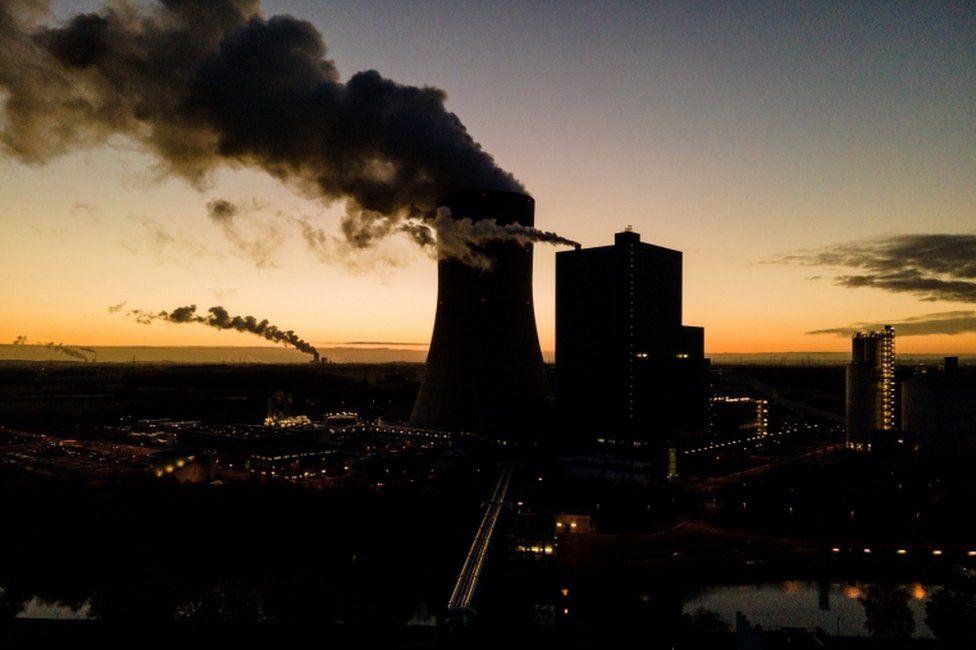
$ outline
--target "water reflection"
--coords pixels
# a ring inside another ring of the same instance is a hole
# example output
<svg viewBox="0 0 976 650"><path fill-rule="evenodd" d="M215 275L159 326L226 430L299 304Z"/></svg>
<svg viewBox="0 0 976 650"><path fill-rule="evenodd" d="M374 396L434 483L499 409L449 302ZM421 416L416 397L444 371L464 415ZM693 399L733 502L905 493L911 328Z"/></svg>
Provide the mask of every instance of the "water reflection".
<svg viewBox="0 0 976 650"><path fill-rule="evenodd" d="M702 608L716 612L727 621L734 621L736 612L741 611L754 624L759 624L766 628L787 627L821 628L828 633L849 636L869 636L865 626L866 616L863 601L873 585L869 583L853 582L849 583L829 582L785 581L754 584L717 586L704 588L684 601L683 612L690 613ZM932 632L925 624L925 605L930 595L939 586L914 583L894 586L911 595L907 605L916 622L914 636L932 638Z"/></svg>
<svg viewBox="0 0 976 650"><path fill-rule="evenodd" d="M752 623L768 628L786 627L821 628L828 633L849 636L867 636L865 601L871 593L880 591L874 583L788 580L765 583L682 588L683 601L680 611L693 617L702 616L702 612L714 613L727 623L735 621L737 611L741 611ZM77 606L47 601L35 596L24 603L17 617L22 618L65 619L85 619L91 616L91 605L89 600ZM932 632L924 623L926 616L925 605L938 586L919 583L889 585L886 590L904 591L908 609L915 621L914 636L932 638ZM645 609L654 600L665 609L669 597L638 590L637 599ZM424 619L423 624L432 624L434 617L421 604L413 619ZM568 598L572 590L564 586L559 592L563 599ZM676 617L678 601L670 614ZM416 624L421 620L410 620Z"/></svg>
<svg viewBox="0 0 976 650"><path fill-rule="evenodd" d="M912 597L916 600L922 601L926 600L928 596L928 592L924 586L919 583L913 585L911 591Z"/></svg>

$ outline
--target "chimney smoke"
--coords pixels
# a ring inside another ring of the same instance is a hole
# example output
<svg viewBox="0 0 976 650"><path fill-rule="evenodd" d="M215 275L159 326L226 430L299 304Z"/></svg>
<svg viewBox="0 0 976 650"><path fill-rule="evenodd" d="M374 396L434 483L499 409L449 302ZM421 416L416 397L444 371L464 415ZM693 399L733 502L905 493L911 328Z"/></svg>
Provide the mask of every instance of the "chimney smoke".
<svg viewBox="0 0 976 650"><path fill-rule="evenodd" d="M432 228L442 240L438 254L486 265L457 241L475 245L491 240L573 244L556 235L492 222L449 221L442 213L432 218L439 196L470 189L524 192L522 184L495 163L445 105L446 93L438 88L401 85L369 69L342 81L319 33L311 23L286 15L264 17L258 0L169 0L145 8L125 0L108 4L97 13L78 14L58 26L40 24L38 18L47 14L45 0L5 0L0 6L0 94L4 94L0 148L25 163L42 164L73 150L102 145L119 134L134 140L159 159L163 169L202 187L215 169L222 166L258 168L327 204L340 199L348 205L340 227L350 246L362 248L392 233L405 232L423 246L431 246Z"/></svg>
<svg viewBox="0 0 976 650"><path fill-rule="evenodd" d="M484 253L482 246L494 242L514 242L525 248L534 243L546 243L554 245L581 246L577 243L552 232L543 231L517 222L499 223L497 218L485 218L474 220L468 217L454 218L449 207L441 206L436 211L434 217L425 223L413 221L402 227L421 247L430 247L436 251L438 259L455 259L473 267L489 270L492 265L492 259ZM505 215L497 215L504 220Z"/></svg>
<svg viewBox="0 0 976 650"><path fill-rule="evenodd" d="M61 353L67 356L87 362L91 360L79 350L89 350L95 352L89 348L81 348L77 349L67 346L62 343L46 342L48 343L39 343L47 349L52 351Z"/></svg>
<svg viewBox="0 0 976 650"><path fill-rule="evenodd" d="M220 330L232 330L251 333L273 342L292 346L302 352L312 355L315 362L319 360L319 354L315 347L305 341L291 330L282 330L265 319L260 321L252 316L232 316L221 306L210 307L206 315L197 314L195 305L188 305L170 311L150 312L139 310L132 310L127 314L142 324L151 324L155 319L176 323L197 323Z"/></svg>

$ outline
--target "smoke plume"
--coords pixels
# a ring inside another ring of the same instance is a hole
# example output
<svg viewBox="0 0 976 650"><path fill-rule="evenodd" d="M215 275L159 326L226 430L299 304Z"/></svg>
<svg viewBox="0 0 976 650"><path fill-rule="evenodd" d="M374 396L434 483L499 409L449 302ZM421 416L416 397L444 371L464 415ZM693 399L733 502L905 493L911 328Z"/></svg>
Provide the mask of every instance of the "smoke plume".
<svg viewBox="0 0 976 650"><path fill-rule="evenodd" d="M440 88L403 86L369 69L342 81L319 32L310 23L287 15L264 17L257 0L165 0L144 11L128 0L117 0L96 13L80 14L55 27L38 22L47 12L47 0L6 0L0 7L0 94L5 95L0 145L6 153L26 163L42 164L75 149L98 146L121 134L137 142L159 159L161 171L182 176L201 188L214 170L222 165L255 167L328 204L338 200L347 203L340 230L349 246L362 249L391 234L403 231L422 246L433 246L432 229L448 237L438 254L484 265L484 260L462 243L465 234L487 242L491 227L462 225L448 232L447 224L418 223L433 218L437 198L464 189L523 191L523 185L496 164L445 106L446 94ZM223 228L228 237L261 266L270 262L262 239L244 239L234 226L234 205L217 200L208 205L211 218ZM553 233L493 231L506 240L567 243Z"/></svg>
<svg viewBox="0 0 976 650"><path fill-rule="evenodd" d="M434 217L427 222L412 220L400 227L421 247L433 248L439 258L453 258L469 265L484 269L491 268L491 259L478 248L492 242L507 241L527 246L533 243L546 243L557 245L578 246L577 242L572 241L552 232L543 231L516 223L506 224L498 224L495 219L485 219L474 221L468 218L454 219L449 208L442 206L437 209Z"/></svg>
<svg viewBox="0 0 976 650"><path fill-rule="evenodd" d="M243 211L241 207L225 199L214 199L207 203L208 215L213 223L219 226L228 240L259 268L276 267L275 257L283 242L283 238L279 230L267 223L256 223L251 225L261 230L256 235L249 237L243 232L238 221Z"/></svg>
<svg viewBox="0 0 976 650"><path fill-rule="evenodd" d="M15 339L12 344L16 346L25 345L27 342L27 335L18 335Z"/></svg>
<svg viewBox="0 0 976 650"><path fill-rule="evenodd" d="M0 7L0 90L5 96L0 144L6 153L26 163L42 164L75 149L102 145L118 134L136 141L158 158L163 171L184 177L201 187L221 165L254 167L326 202L345 201L349 210L342 221L342 232L353 246L363 246L400 229L405 218L432 213L437 198L455 190L474 189L522 191L523 187L511 174L501 169L445 106L446 94L438 88L401 85L370 69L342 81L319 33L311 23L286 15L264 17L257 0L166 0L144 10L129 0L117 0L96 13L79 14L57 27L38 22L47 12L44 0L6 0Z"/></svg>
<svg viewBox="0 0 976 650"><path fill-rule="evenodd" d="M221 306L210 307L206 315L196 313L196 304L176 308L171 311L149 312L141 310L131 310L128 314L142 324L149 324L156 320L160 320L176 323L197 323L218 329L252 333L272 342L290 345L307 354L311 354L317 362L319 354L315 347L303 340L293 330L282 330L265 319L258 321L254 316L232 316Z"/></svg>
<svg viewBox="0 0 976 650"><path fill-rule="evenodd" d="M84 361L90 361L90 359L80 351L71 347L65 346L61 343L48 342L46 343L40 343L47 349L55 352L59 352L67 356ZM83 349L90 350L90 348L81 348Z"/></svg>

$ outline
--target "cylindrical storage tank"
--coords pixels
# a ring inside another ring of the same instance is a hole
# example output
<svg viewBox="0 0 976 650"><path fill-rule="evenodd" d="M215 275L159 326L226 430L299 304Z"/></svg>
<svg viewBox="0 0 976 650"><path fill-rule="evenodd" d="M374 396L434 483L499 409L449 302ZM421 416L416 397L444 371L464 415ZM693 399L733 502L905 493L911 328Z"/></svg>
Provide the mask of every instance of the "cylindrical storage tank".
<svg viewBox="0 0 976 650"><path fill-rule="evenodd" d="M881 396L879 388L880 381L876 366L862 362L851 362L846 368L846 447L863 451L869 448L871 432L880 428Z"/></svg>
<svg viewBox="0 0 976 650"><path fill-rule="evenodd" d="M490 270L471 267L451 258L438 261L438 295L434 327L425 372L411 416L411 425L496 434L519 434L529 429L547 395L546 380L534 314L532 290L532 247L500 240L476 249L492 261ZM498 191L455 192L440 202L450 208L453 219L493 219L499 224L534 225L534 200L526 194Z"/></svg>

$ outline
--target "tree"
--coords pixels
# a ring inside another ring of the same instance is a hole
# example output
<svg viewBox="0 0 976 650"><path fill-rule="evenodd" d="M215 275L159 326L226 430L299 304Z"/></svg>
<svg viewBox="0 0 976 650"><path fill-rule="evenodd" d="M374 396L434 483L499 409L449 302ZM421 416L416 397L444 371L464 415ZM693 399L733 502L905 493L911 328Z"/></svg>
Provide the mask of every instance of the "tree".
<svg viewBox="0 0 976 650"><path fill-rule="evenodd" d="M904 588L892 585L870 585L867 589L865 595L858 600L865 609L865 627L872 636L893 639L904 639L911 638L915 627L914 615L908 605L910 596Z"/></svg>
<svg viewBox="0 0 976 650"><path fill-rule="evenodd" d="M940 588L930 598L926 605L926 615L925 622L939 640L948 648L969 648L976 647L976 595Z"/></svg>

